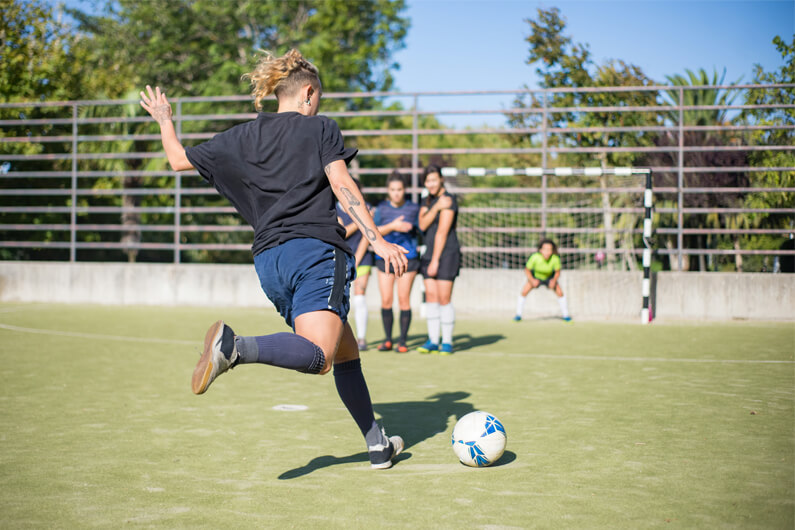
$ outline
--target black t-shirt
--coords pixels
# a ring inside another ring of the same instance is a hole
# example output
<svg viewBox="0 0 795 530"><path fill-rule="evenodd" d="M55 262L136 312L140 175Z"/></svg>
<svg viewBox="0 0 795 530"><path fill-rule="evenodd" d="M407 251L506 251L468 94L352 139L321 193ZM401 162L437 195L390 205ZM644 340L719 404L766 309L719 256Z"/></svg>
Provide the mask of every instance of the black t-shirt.
<svg viewBox="0 0 795 530"><path fill-rule="evenodd" d="M456 252L460 251L460 245L456 233L456 229L458 213L458 206L456 197L445 190L442 195L435 197L427 197L423 203L423 207L432 208L443 195L451 198L452 202L450 209L454 214L453 218L442 253L452 252ZM423 237L426 247L426 251L423 257L430 261L434 249L435 239L439 224L440 210L431 224L424 233Z"/></svg>
<svg viewBox="0 0 795 530"><path fill-rule="evenodd" d="M337 160L343 160L347 163L357 154L357 149L345 147L341 133L335 121L324 116L304 116L296 112L261 113L255 120L235 126L217 135L205 143L185 149L187 158L200 175L216 188L254 229L255 235L252 251L254 255L294 238L315 238L350 252L344 239L345 231L338 223L335 205L336 199L324 171L325 166Z"/></svg>

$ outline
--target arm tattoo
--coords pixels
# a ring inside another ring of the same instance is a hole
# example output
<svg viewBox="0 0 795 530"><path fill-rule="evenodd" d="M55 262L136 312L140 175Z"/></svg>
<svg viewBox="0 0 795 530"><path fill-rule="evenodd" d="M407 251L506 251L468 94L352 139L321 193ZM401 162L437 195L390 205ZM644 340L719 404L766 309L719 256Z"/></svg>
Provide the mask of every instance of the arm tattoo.
<svg viewBox="0 0 795 530"><path fill-rule="evenodd" d="M349 189L345 187L341 187L341 191L345 196L350 206L357 206L361 204L358 200L352 193Z"/></svg>
<svg viewBox="0 0 795 530"><path fill-rule="evenodd" d="M324 167L324 171L327 177L331 176L330 175L330 164Z"/></svg>
<svg viewBox="0 0 795 530"><path fill-rule="evenodd" d="M153 110L152 115L157 122L161 124L165 121L170 120L172 115L172 111L170 106L166 104L156 106Z"/></svg>
<svg viewBox="0 0 795 530"><path fill-rule="evenodd" d="M351 215L361 227L365 230L365 234L369 242L374 242L376 239L375 234L372 229L366 226L365 225L356 213L353 207L349 207L349 211Z"/></svg>

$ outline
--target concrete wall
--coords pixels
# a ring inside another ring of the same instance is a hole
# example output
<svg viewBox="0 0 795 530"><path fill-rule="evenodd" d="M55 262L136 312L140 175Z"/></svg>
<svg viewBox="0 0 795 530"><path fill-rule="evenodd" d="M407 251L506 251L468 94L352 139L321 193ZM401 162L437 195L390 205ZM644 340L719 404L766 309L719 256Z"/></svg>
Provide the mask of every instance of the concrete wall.
<svg viewBox="0 0 795 530"><path fill-rule="evenodd" d="M273 307L262 292L253 265L183 265L161 264L28 262L0 261L0 302L83 303L117 305L161 305ZM665 319L725 320L733 319L795 320L795 274L677 273L658 273L653 280L654 318ZM642 303L641 272L563 271L561 283L574 319L638 319ZM521 270L464 270L455 285L453 299L458 314L474 314L508 319L513 315L517 297L525 277ZM544 318L560 315L555 295L546 288L531 292L525 305L524 318ZM372 274L367 292L368 304L374 311L380 306L377 278ZM412 308L419 311L422 299L421 277L417 278L412 293Z"/></svg>

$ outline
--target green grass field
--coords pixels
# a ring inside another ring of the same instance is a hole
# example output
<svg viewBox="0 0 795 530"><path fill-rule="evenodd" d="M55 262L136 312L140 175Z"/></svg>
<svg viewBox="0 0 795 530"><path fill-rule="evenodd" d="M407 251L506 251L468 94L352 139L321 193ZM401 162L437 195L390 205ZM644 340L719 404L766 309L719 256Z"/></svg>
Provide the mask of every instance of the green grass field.
<svg viewBox="0 0 795 530"><path fill-rule="evenodd" d="M98 527L237 528L791 528L795 523L795 326L788 323L665 324L565 323L549 320L515 322L460 318L457 324L457 355L447 357L364 352L363 363L376 410L389 432L403 435L408 447L391 470L371 471L361 435L336 396L332 376L309 376L263 366L241 366L217 380L205 396L193 396L188 385L206 328L218 317L227 320L240 335L287 330L280 318L265 310L28 305L0 304L0 404L0 528ZM449 444L456 418L479 408L499 416L509 434L506 454L494 467L473 470L458 463ZM424 321L416 317L411 332L414 347L423 341ZM380 339L380 321L371 315L371 340ZM307 410L287 411L273 408L283 404L307 406Z"/></svg>

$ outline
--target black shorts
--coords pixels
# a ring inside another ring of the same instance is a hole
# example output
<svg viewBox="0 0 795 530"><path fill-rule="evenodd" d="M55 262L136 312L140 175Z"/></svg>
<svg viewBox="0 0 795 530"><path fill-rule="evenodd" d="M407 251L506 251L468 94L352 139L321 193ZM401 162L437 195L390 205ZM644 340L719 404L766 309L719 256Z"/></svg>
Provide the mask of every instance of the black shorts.
<svg viewBox="0 0 795 530"><path fill-rule="evenodd" d="M408 262L406 272L415 272L419 270L420 264L420 260L416 258L408 259ZM385 261L379 258L375 260L378 270L385 273ZM394 274L393 268L390 266L389 274Z"/></svg>
<svg viewBox="0 0 795 530"><path fill-rule="evenodd" d="M436 276L429 279L453 281L459 275L461 262L461 254L459 250L443 252L439 261L439 265ZM427 269L431 261L430 256L423 256L420 267L420 271L424 278L428 279Z"/></svg>
<svg viewBox="0 0 795 530"><path fill-rule="evenodd" d="M534 278L540 282L539 286L544 286L548 288L550 288L550 280L555 276L551 276L543 280L539 278L535 275L534 271L531 270L531 274L533 278Z"/></svg>

